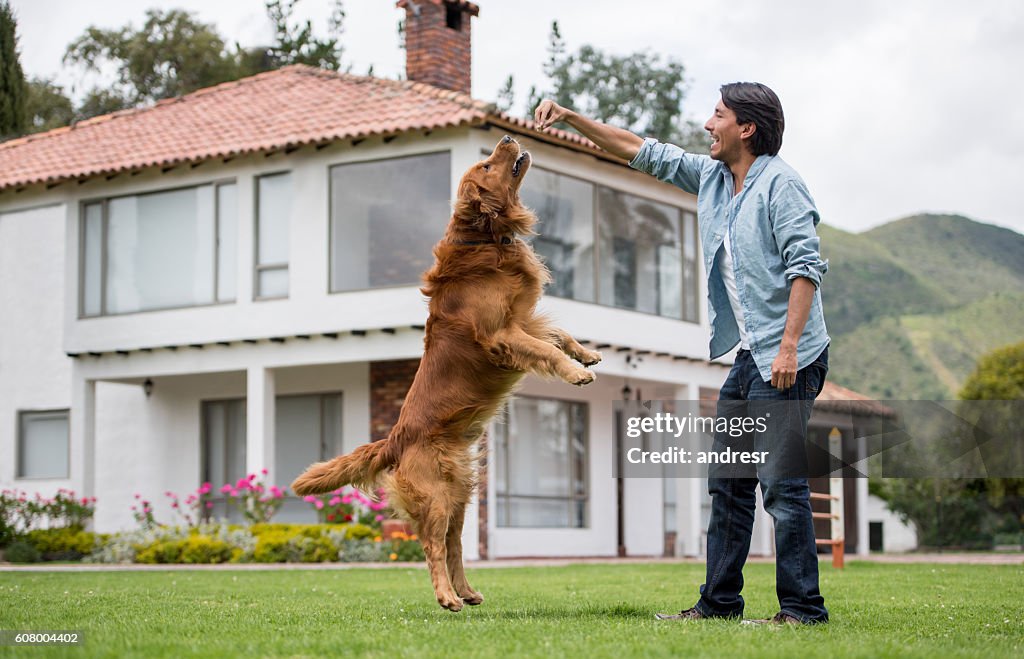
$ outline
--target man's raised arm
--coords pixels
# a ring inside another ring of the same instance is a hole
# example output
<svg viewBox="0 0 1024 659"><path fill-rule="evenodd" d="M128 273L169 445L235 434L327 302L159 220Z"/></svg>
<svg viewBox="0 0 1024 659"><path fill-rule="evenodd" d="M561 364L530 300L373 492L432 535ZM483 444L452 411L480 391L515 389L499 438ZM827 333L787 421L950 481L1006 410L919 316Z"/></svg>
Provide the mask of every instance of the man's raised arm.
<svg viewBox="0 0 1024 659"><path fill-rule="evenodd" d="M644 143L644 139L629 131L615 127L590 119L560 105L549 99L544 99L535 110L535 120L541 130L545 130L557 122L567 123L602 149L628 162L633 160L639 152Z"/></svg>

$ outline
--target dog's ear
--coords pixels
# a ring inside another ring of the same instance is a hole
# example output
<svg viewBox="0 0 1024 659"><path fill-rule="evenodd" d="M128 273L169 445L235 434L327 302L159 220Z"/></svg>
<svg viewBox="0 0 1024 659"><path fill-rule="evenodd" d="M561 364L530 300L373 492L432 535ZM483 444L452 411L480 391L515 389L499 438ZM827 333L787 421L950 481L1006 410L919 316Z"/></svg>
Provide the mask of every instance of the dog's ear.
<svg viewBox="0 0 1024 659"><path fill-rule="evenodd" d="M455 213L458 218L473 222L483 219L492 219L498 215L499 209L490 195L477 184L471 180L465 180L460 185L458 192L458 197L455 204Z"/></svg>

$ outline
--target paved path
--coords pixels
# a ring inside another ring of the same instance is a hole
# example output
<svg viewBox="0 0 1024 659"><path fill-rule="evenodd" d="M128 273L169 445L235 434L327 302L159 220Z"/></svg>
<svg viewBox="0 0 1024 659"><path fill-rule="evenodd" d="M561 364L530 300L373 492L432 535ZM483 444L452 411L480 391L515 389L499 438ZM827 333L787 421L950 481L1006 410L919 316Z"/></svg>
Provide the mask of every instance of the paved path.
<svg viewBox="0 0 1024 659"><path fill-rule="evenodd" d="M254 571L267 570L320 570L426 568L423 562L409 563L393 562L389 563L256 563L207 565L162 564L158 565L136 564L96 564L80 563L16 565L0 562L0 572L78 572L224 570ZM867 556L847 556L850 562L860 561L903 564L910 563L1000 565L1024 565L1024 553L944 553L874 554ZM545 558L503 559L491 561L469 561L466 566L472 569L493 568L546 567L560 567L583 564L613 565L634 564L704 564L703 559L646 557L626 558ZM769 563L775 560L769 557L750 557L749 563ZM823 562L831 561L829 555L822 555L819 559Z"/></svg>

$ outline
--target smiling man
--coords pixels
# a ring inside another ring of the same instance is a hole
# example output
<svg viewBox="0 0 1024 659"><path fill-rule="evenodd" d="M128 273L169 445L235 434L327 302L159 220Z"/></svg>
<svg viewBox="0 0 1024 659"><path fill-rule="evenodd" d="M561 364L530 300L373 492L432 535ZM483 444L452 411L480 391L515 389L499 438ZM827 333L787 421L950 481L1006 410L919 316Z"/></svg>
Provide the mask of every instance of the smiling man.
<svg viewBox="0 0 1024 659"><path fill-rule="evenodd" d="M801 455L812 401L821 389L828 368L828 340L818 288L827 266L820 256L816 226L820 217L803 180L779 156L785 120L778 96L764 84L726 83L713 113L704 126L712 140L710 156L687 153L683 149L589 119L546 99L535 109L535 120L543 131L557 122L566 122L603 149L629 162L630 166L696 195L702 248L708 280L711 359L721 356L740 345L734 364L720 392L718 416L749 414L750 401L792 401L783 407L792 417L749 439L758 450L769 450L767 465L757 467L756 474L713 471L708 480L713 510L708 528L707 575L696 605L673 615L658 614L659 619L743 618L742 571L749 549L756 502L755 491L760 484L766 510L775 520L779 613L765 622L799 624L826 622L829 617L819 590L818 568L806 468L794 455ZM728 445L728 437L715 436L716 449Z"/></svg>

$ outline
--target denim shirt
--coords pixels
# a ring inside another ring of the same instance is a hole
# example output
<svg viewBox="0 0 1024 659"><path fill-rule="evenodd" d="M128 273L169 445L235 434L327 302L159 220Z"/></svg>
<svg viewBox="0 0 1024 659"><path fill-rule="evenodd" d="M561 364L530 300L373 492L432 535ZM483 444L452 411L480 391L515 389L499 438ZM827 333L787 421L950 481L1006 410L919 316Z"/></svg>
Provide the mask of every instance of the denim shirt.
<svg viewBox="0 0 1024 659"><path fill-rule="evenodd" d="M697 196L698 218L705 270L708 274L708 304L711 329L710 354L712 360L727 353L739 343L739 332L718 265L724 254L723 244L726 231L730 232L735 278L751 346L750 351L764 381L771 380L771 365L778 354L786 324L791 281L800 276L814 282L815 290L808 319L797 346L798 370L810 365L829 343L822 310L819 286L828 264L821 259L815 227L820 218L811 195L799 175L778 156L760 155L750 167L741 192L734 196L734 180L728 167L708 156L688 153L676 146L645 137L643 146L629 165Z"/></svg>

